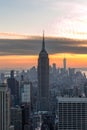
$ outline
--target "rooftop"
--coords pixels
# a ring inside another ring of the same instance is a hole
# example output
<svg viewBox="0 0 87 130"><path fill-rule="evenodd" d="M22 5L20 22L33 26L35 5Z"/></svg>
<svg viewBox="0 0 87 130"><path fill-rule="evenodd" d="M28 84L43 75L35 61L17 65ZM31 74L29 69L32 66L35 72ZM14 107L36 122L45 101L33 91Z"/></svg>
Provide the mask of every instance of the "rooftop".
<svg viewBox="0 0 87 130"><path fill-rule="evenodd" d="M57 97L58 102L67 102L71 103L69 102L74 103L82 103L80 102L84 103L85 102L86 103L87 102L87 98L77 97Z"/></svg>

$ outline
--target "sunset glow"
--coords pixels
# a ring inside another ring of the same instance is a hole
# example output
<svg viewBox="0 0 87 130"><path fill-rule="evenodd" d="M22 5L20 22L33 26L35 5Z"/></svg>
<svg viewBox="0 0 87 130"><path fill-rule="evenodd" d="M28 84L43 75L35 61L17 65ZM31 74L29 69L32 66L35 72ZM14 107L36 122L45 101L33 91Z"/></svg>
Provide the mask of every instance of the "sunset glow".
<svg viewBox="0 0 87 130"><path fill-rule="evenodd" d="M38 55L41 49L42 32L43 28L45 30L46 42L46 48L50 58L50 64L55 63L56 63L58 67L63 67L63 58L65 57L67 60L67 67L87 67L87 0L72 0L74 1L68 0L37 0L38 1L31 0L27 1L21 0L16 0L14 1L10 1L6 2L6 6L5 7L5 2L3 0L0 4L0 17L1 21L0 22L1 26L0 31L0 69L8 69L13 68L24 69L29 68L33 66L37 66Z"/></svg>
<svg viewBox="0 0 87 130"><path fill-rule="evenodd" d="M0 69L28 69L32 67L32 66L36 66L37 68L37 64L38 56L0 56ZM74 54L57 54L53 55L50 55L49 57L50 61L50 65L53 65L51 64L55 63L58 65L56 66L62 68L63 66L63 61L64 55L65 55L65 56L67 60L67 67L81 68L84 67L86 68L87 66L87 62L86 58L87 60L87 55L81 55L77 54L79 55Z"/></svg>

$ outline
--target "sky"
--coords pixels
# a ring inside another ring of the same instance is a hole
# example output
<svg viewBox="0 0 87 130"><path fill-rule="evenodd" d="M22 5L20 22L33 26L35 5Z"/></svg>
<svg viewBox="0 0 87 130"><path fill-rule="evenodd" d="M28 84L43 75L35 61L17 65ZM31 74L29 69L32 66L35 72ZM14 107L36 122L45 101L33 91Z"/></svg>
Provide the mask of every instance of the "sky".
<svg viewBox="0 0 87 130"><path fill-rule="evenodd" d="M63 58L66 57L67 61L67 66L70 67L87 67L87 0L34 0L0 0L0 69L15 68L27 68L37 64L38 55L41 48L42 41L42 33L43 29L45 31L46 43L46 48L49 54L50 62L50 64L56 62L57 66L62 67L63 65Z"/></svg>

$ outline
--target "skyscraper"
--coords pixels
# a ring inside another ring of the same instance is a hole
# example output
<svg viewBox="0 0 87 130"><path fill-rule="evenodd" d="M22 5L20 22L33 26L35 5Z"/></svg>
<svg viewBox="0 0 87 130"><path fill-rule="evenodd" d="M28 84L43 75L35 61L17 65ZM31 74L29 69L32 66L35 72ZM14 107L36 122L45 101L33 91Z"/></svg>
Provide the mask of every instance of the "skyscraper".
<svg viewBox="0 0 87 130"><path fill-rule="evenodd" d="M14 130L22 130L22 109L18 106L14 107L11 107L10 112L11 110L11 115L10 113L11 117L10 116L11 119L11 125L15 126L14 127Z"/></svg>
<svg viewBox="0 0 87 130"><path fill-rule="evenodd" d="M9 130L10 124L10 92L8 88L7 88L5 84L1 84L0 87L0 130Z"/></svg>
<svg viewBox="0 0 87 130"><path fill-rule="evenodd" d="M11 92L11 106L19 105L19 82L15 79L14 74L14 70L11 70L10 75L10 76L7 80L8 87L10 88Z"/></svg>
<svg viewBox="0 0 87 130"><path fill-rule="evenodd" d="M48 111L49 107L49 61L48 54L45 48L45 44L44 33L43 34L42 49L39 54L38 65L38 91L39 89L38 94L38 102L39 110L42 111Z"/></svg>
<svg viewBox="0 0 87 130"><path fill-rule="evenodd" d="M64 73L66 70L66 58L64 58L63 61Z"/></svg>

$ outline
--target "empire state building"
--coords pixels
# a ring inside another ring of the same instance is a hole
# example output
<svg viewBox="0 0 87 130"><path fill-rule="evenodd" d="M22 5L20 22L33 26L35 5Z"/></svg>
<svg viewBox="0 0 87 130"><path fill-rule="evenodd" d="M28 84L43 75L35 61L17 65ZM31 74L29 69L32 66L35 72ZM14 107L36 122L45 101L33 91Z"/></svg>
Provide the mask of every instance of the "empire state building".
<svg viewBox="0 0 87 130"><path fill-rule="evenodd" d="M43 34L42 49L39 54L38 63L38 107L40 111L48 111L49 109L49 61L48 54L45 48L45 44L44 33Z"/></svg>

